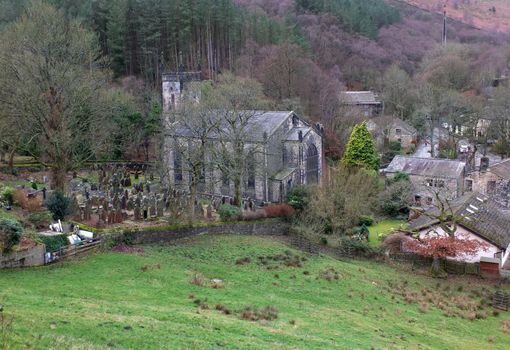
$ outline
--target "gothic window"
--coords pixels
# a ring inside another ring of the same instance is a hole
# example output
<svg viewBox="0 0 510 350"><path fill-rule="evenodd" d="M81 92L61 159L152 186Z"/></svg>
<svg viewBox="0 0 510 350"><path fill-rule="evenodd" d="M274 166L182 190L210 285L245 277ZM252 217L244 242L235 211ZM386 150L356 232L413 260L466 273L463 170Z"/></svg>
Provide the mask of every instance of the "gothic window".
<svg viewBox="0 0 510 350"><path fill-rule="evenodd" d="M174 151L174 182L178 183L182 181L183 180L182 163L182 158L181 154L179 150L175 150L177 151Z"/></svg>
<svg viewBox="0 0 510 350"><path fill-rule="evenodd" d="M253 154L249 154L247 160L247 188L250 189L254 189L255 187L255 180L256 176L255 171L256 173L255 163L255 159Z"/></svg>
<svg viewBox="0 0 510 350"><path fill-rule="evenodd" d="M310 144L307 151L306 164L306 184L314 184L318 183L319 177L319 156L317 148L314 144Z"/></svg>

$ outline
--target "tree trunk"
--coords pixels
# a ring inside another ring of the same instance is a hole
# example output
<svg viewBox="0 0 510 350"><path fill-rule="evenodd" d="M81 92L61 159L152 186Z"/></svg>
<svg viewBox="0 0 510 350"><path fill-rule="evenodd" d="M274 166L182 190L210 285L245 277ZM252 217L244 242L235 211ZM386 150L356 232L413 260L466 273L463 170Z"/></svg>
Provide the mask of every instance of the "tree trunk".
<svg viewBox="0 0 510 350"><path fill-rule="evenodd" d="M14 148L10 151L8 161L8 168L11 173L13 172L14 166L14 158L16 147L12 147Z"/></svg>
<svg viewBox="0 0 510 350"><path fill-rule="evenodd" d="M190 216L189 214L188 220L190 224L192 223L195 217L195 203L197 196L197 185L198 184L193 181L190 185L190 195L189 210Z"/></svg>
<svg viewBox="0 0 510 350"><path fill-rule="evenodd" d="M241 178L237 176L236 177L234 180L234 205L236 206L240 206L241 204Z"/></svg>
<svg viewBox="0 0 510 350"><path fill-rule="evenodd" d="M60 191L65 192L66 178L67 172L65 168L63 167L56 167L52 169L52 188Z"/></svg>
<svg viewBox="0 0 510 350"><path fill-rule="evenodd" d="M435 256L434 255L431 268L431 272L433 276L440 276L441 274L440 261L439 257Z"/></svg>

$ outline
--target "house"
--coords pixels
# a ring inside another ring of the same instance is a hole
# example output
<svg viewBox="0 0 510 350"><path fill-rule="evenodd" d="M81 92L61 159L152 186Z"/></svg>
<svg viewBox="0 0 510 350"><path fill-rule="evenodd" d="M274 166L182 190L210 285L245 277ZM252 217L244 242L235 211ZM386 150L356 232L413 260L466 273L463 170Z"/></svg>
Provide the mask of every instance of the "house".
<svg viewBox="0 0 510 350"><path fill-rule="evenodd" d="M482 194L473 192L458 198L450 202L451 212L457 223L457 228L455 233L455 237L466 239L472 239L487 243L487 250L480 249L475 256L462 257L455 259L473 263L482 261L484 263L496 261L500 269L510 270L510 214L503 209L494 201L488 197ZM434 207L420 216L416 219L410 222L410 229L419 233L422 238L428 234L447 235L438 225L439 221L434 219L434 210L439 215L438 209Z"/></svg>
<svg viewBox="0 0 510 350"><path fill-rule="evenodd" d="M484 157L481 162L480 168L468 174L465 181L465 190L468 191L479 192L490 197L504 207L510 208L510 159L506 159L490 166L488 158Z"/></svg>
<svg viewBox="0 0 510 350"><path fill-rule="evenodd" d="M408 174L411 182L413 184L415 205L421 207L433 206L434 202L434 193L438 192L445 198L451 200L459 197L464 194L464 184L466 163L461 161L429 158L424 158L396 155L384 172L386 177L390 178L400 172Z"/></svg>
<svg viewBox="0 0 510 350"><path fill-rule="evenodd" d="M344 91L340 93L340 102L345 112L345 114L354 117L365 118L372 118L383 114L384 106L383 102L376 93L369 91Z"/></svg>
<svg viewBox="0 0 510 350"><path fill-rule="evenodd" d="M383 146L389 142L399 142L402 148L407 149L418 142L418 133L416 129L406 122L399 118L391 116L384 116L373 118L367 121L367 127L374 137L378 146Z"/></svg>

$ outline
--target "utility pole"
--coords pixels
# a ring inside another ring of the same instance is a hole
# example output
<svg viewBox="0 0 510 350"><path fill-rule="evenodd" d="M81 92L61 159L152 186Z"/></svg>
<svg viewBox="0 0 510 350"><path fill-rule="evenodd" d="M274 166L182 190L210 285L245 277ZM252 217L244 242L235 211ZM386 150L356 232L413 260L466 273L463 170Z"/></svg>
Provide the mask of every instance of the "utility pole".
<svg viewBox="0 0 510 350"><path fill-rule="evenodd" d="M443 20L443 24L442 41L442 45L445 49L447 42L447 17L446 4L444 5Z"/></svg>

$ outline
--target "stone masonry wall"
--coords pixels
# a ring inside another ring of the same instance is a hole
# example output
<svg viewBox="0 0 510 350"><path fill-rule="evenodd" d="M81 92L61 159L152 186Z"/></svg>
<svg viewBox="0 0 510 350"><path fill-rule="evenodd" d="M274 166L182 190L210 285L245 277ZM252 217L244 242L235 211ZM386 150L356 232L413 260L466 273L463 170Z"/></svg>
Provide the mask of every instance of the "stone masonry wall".
<svg viewBox="0 0 510 350"><path fill-rule="evenodd" d="M0 255L0 269L5 268L25 267L34 266L39 266L44 265L45 261L44 257L45 253L45 245L42 244L37 246L30 249L25 250L16 252L6 255Z"/></svg>
<svg viewBox="0 0 510 350"><path fill-rule="evenodd" d="M171 242L183 238L187 238L204 234L228 234L251 235L286 235L289 231L289 224L277 220L262 221L241 223L235 223L219 225L199 227L186 227L174 229L166 229L158 230L111 233L99 233L98 237L105 241L119 242L124 240L128 240L134 244L150 244Z"/></svg>

